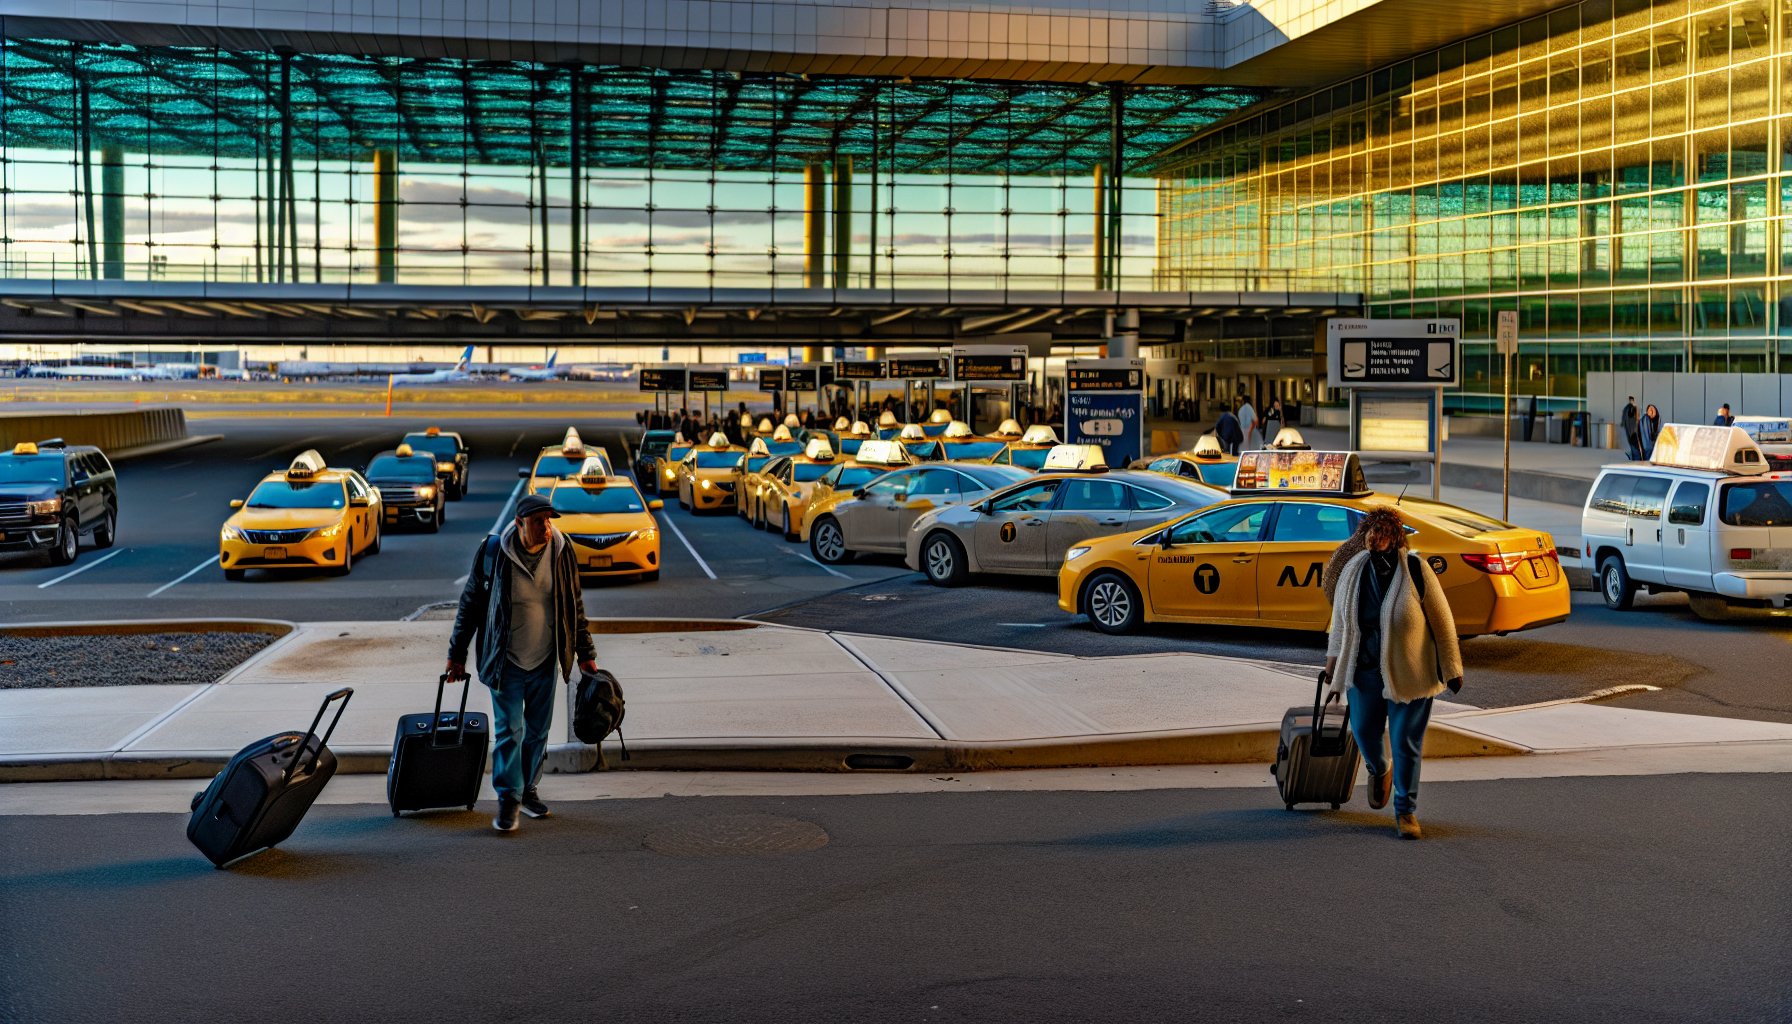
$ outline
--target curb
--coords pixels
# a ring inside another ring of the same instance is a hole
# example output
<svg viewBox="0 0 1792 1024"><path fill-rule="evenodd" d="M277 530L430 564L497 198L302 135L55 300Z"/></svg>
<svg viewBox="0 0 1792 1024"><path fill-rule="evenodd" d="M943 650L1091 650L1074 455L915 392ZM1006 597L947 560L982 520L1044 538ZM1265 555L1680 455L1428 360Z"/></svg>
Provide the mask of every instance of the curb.
<svg viewBox="0 0 1792 1024"><path fill-rule="evenodd" d="M1592 487L1593 479L1527 470L1512 470L1511 475L1511 496L1583 508ZM1445 461L1440 479L1443 485L1497 492L1502 488L1503 468Z"/></svg>

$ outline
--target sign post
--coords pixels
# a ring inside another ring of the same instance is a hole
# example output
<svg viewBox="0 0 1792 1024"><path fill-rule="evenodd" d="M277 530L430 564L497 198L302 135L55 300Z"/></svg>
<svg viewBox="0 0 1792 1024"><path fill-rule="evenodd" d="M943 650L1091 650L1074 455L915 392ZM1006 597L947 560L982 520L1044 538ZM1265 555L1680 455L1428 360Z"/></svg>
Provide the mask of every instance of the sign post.
<svg viewBox="0 0 1792 1024"><path fill-rule="evenodd" d="M1144 358L1070 359L1066 364L1065 438L1068 443L1098 445L1104 448L1109 466L1122 469L1144 455L1144 393L1145 363Z"/></svg>
<svg viewBox="0 0 1792 1024"><path fill-rule="evenodd" d="M1518 316L1516 310L1502 310L1498 312L1497 335L1497 348L1502 357L1503 383L1503 435L1502 520L1509 521L1512 380L1513 358L1517 349L1517 336Z"/></svg>
<svg viewBox="0 0 1792 1024"><path fill-rule="evenodd" d="M707 422L709 418L709 394L714 393L726 393L729 384L727 367L718 365L692 365L687 367L687 382L689 391L701 393L703 397L703 421Z"/></svg>
<svg viewBox="0 0 1792 1024"><path fill-rule="evenodd" d="M979 383L1002 384L1007 392L1010 411L1015 405L1015 390L1018 383L1026 380L1029 350L1028 345L970 345L953 347L953 381L964 386L964 421L976 432L973 389Z"/></svg>
<svg viewBox="0 0 1792 1024"><path fill-rule="evenodd" d="M667 400L667 417L670 421L670 394L685 392L687 384L687 373L684 364L663 363L652 366L643 366L639 372L639 390L655 394L655 412L659 411L660 396L665 395Z"/></svg>
<svg viewBox="0 0 1792 1024"><path fill-rule="evenodd" d="M902 411L902 420L905 424L910 422L913 405L913 385L916 380L928 381L930 399L932 381L948 376L948 361L946 356L928 356L914 356L892 357L887 360L887 370L889 379L900 379L904 381L904 397Z"/></svg>
<svg viewBox="0 0 1792 1024"><path fill-rule="evenodd" d="M857 361L843 360L835 363L835 381L850 382L853 393L853 417L855 421L862 419L862 394L868 397L872 381L886 379L886 363L882 360L863 360Z"/></svg>
<svg viewBox="0 0 1792 1024"><path fill-rule="evenodd" d="M1350 391L1350 448L1385 461L1430 461L1433 500L1441 498L1441 438L1444 389L1460 384L1460 322L1456 318L1427 320L1375 320L1334 317L1326 322L1328 386Z"/></svg>

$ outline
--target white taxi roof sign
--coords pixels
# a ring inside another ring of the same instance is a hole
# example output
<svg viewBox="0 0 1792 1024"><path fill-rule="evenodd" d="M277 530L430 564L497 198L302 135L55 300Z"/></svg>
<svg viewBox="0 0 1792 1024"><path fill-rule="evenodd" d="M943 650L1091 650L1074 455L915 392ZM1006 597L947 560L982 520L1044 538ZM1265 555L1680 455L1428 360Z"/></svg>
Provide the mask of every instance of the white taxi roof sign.
<svg viewBox="0 0 1792 1024"><path fill-rule="evenodd" d="M996 437L1019 437L1023 432L1017 420L1010 418L1002 421L991 436Z"/></svg>
<svg viewBox="0 0 1792 1024"><path fill-rule="evenodd" d="M786 416L783 422L784 426L793 430L800 428L801 424L800 419L793 413Z"/></svg>
<svg viewBox="0 0 1792 1024"><path fill-rule="evenodd" d="M394 451L395 456L401 458L405 458L414 456L414 450L409 444L400 444Z"/></svg>
<svg viewBox="0 0 1792 1024"><path fill-rule="evenodd" d="M308 449L295 457L286 472L287 477L302 478L311 477L327 468L321 454L314 449Z"/></svg>
<svg viewBox="0 0 1792 1024"><path fill-rule="evenodd" d="M912 460L907 450L900 442L892 440L865 440L853 460L862 465L876 465L899 466L911 464Z"/></svg>
<svg viewBox="0 0 1792 1024"><path fill-rule="evenodd" d="M945 409L937 409L929 416L929 423L937 425L950 423L952 420L952 415L950 411Z"/></svg>
<svg viewBox="0 0 1792 1024"><path fill-rule="evenodd" d="M856 435L869 435L871 432L870 427L863 421L854 421L851 425L849 433Z"/></svg>
<svg viewBox="0 0 1792 1024"><path fill-rule="evenodd" d="M1310 450L1261 450L1246 452L1240 456L1231 492L1235 495L1261 494L1265 492L1343 495L1360 495L1369 493L1358 456L1350 451L1315 451Z"/></svg>
<svg viewBox="0 0 1792 1024"><path fill-rule="evenodd" d="M910 424L904 425L899 434L899 439L906 441L917 441L926 439L926 435L920 424Z"/></svg>
<svg viewBox="0 0 1792 1024"><path fill-rule="evenodd" d="M749 455L769 455L769 447L763 437L754 437L749 447Z"/></svg>
<svg viewBox="0 0 1792 1024"><path fill-rule="evenodd" d="M1078 444L1060 444L1050 450L1042 466L1042 472L1079 472L1096 473L1109 471L1104 452L1100 445Z"/></svg>
<svg viewBox="0 0 1792 1024"><path fill-rule="evenodd" d="M1197 441L1190 453L1195 459L1216 460L1225 458L1225 452L1218 439L1214 434L1204 434Z"/></svg>
<svg viewBox="0 0 1792 1024"><path fill-rule="evenodd" d="M815 461L828 461L834 458L833 448L826 437L814 437L809 440L804 452L805 457Z"/></svg>
<svg viewBox="0 0 1792 1024"><path fill-rule="evenodd" d="M772 435L773 442L787 442L792 440L791 430L787 425L780 424L775 430Z"/></svg>
<svg viewBox="0 0 1792 1024"><path fill-rule="evenodd" d="M1770 463L1754 439L1744 428L1734 426L1667 424L1662 427L1651 456L1651 463L1657 465L1710 470L1739 475L1756 475L1769 471Z"/></svg>
<svg viewBox="0 0 1792 1024"><path fill-rule="evenodd" d="M894 413L889 410L885 410L880 414L878 422L880 428L884 428L896 426L898 421Z"/></svg>
<svg viewBox="0 0 1792 1024"><path fill-rule="evenodd" d="M850 429L850 422L846 417L842 416L837 418L834 424L834 430L839 431L846 431Z"/></svg>
<svg viewBox="0 0 1792 1024"><path fill-rule="evenodd" d="M575 427L569 427L564 434L562 445L562 454L575 455L584 450L582 439Z"/></svg>
<svg viewBox="0 0 1792 1024"><path fill-rule="evenodd" d="M724 433L718 431L713 433L708 440L708 447L715 449L725 449L729 447L730 443L728 439Z"/></svg>
<svg viewBox="0 0 1792 1024"><path fill-rule="evenodd" d="M12 454L17 455L35 455L40 453L36 442L18 442L12 450Z"/></svg>
<svg viewBox="0 0 1792 1024"><path fill-rule="evenodd" d="M1052 427L1045 424L1035 424L1027 429L1019 443L1028 444L1047 444L1056 445L1060 443L1060 439Z"/></svg>
<svg viewBox="0 0 1792 1024"><path fill-rule="evenodd" d="M960 438L973 436L971 428L965 422L953 420L947 426L943 435L948 438Z"/></svg>
<svg viewBox="0 0 1792 1024"><path fill-rule="evenodd" d="M773 424L769 418L761 418L756 429L760 432L767 433L773 431Z"/></svg>
<svg viewBox="0 0 1792 1024"><path fill-rule="evenodd" d="M592 456L586 458L581 465L577 475L583 483L595 483L602 482L608 475L606 467L602 459Z"/></svg>
<svg viewBox="0 0 1792 1024"><path fill-rule="evenodd" d="M1267 448L1282 450L1302 450L1310 448L1298 430L1292 427L1282 427Z"/></svg>

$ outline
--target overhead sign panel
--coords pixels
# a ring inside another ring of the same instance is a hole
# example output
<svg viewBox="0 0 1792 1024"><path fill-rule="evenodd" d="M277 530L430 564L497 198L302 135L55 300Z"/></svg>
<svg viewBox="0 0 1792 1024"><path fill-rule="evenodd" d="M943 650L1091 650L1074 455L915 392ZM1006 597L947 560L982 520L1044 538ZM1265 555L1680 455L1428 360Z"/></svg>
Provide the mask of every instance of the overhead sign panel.
<svg viewBox="0 0 1792 1024"><path fill-rule="evenodd" d="M785 372L781 367L777 369L760 369L758 375L758 390L762 392L778 392L784 390Z"/></svg>
<svg viewBox="0 0 1792 1024"><path fill-rule="evenodd" d="M816 368L812 366L792 366L785 371L785 386L787 390L796 391L814 391L818 389Z"/></svg>
<svg viewBox="0 0 1792 1024"><path fill-rule="evenodd" d="M863 361L840 361L835 364L836 380L880 380L885 378L885 363L881 360L865 360Z"/></svg>
<svg viewBox="0 0 1792 1024"><path fill-rule="evenodd" d="M907 356L888 358L888 376L893 379L940 379L948 376L947 356Z"/></svg>
<svg viewBox="0 0 1792 1024"><path fill-rule="evenodd" d="M1142 367L1121 367L1101 368L1089 366L1077 366L1066 370L1066 389L1071 392L1086 391L1128 391L1139 392L1143 390L1144 372Z"/></svg>
<svg viewBox="0 0 1792 1024"><path fill-rule="evenodd" d="M691 392L726 392L729 388L729 378L727 369L718 367L693 367L688 369L688 387Z"/></svg>
<svg viewBox="0 0 1792 1024"><path fill-rule="evenodd" d="M973 383L984 382L1013 382L1026 380L1028 346L978 346L954 347L952 359L952 380L959 382Z"/></svg>
<svg viewBox="0 0 1792 1024"><path fill-rule="evenodd" d="M682 366L667 366L665 367L643 367L639 372L639 390L645 392L685 392L687 381L686 369Z"/></svg>
<svg viewBox="0 0 1792 1024"><path fill-rule="evenodd" d="M1456 387L1460 382L1460 321L1454 318L1427 320L1373 320L1353 318L1333 318L1327 322L1327 351L1329 386L1339 388L1417 388Z"/></svg>

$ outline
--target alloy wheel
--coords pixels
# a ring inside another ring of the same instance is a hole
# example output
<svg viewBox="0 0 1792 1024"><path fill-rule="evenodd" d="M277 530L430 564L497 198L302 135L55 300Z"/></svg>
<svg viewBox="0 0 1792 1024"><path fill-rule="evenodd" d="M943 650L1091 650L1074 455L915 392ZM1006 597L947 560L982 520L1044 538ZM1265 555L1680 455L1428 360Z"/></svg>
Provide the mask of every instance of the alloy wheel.
<svg viewBox="0 0 1792 1024"><path fill-rule="evenodd" d="M841 532L836 524L830 521L816 528L816 547L825 562L834 563L843 558L846 550Z"/></svg>
<svg viewBox="0 0 1792 1024"><path fill-rule="evenodd" d="M925 555L926 564L929 576L934 580L945 580L950 578L955 568L953 551L950 544L942 537L929 543Z"/></svg>
<svg viewBox="0 0 1792 1024"><path fill-rule="evenodd" d="M1608 564L1603 575L1605 594L1608 603L1615 604L1622 600L1622 586L1619 572L1616 565Z"/></svg>
<svg viewBox="0 0 1792 1024"><path fill-rule="evenodd" d="M1111 580L1101 580L1091 591L1089 597L1089 615L1104 626L1115 628L1124 624L1132 614L1131 597L1118 582Z"/></svg>

